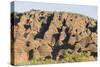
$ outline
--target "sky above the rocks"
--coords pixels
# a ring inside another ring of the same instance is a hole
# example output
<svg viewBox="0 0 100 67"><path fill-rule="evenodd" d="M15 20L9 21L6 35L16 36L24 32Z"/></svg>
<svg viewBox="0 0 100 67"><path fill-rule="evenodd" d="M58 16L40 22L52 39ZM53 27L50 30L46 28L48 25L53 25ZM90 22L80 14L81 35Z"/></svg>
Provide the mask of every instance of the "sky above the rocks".
<svg viewBox="0 0 100 67"><path fill-rule="evenodd" d="M17 12L23 12L28 11L32 9L37 9L51 11L60 11L69 12L78 13L91 17L95 19L97 19L97 7L95 6L79 5L75 5L67 4L61 4L47 3L33 2L29 2L19 1L15 1L14 3L14 7L12 4L11 8L15 7L14 8L14 10ZM12 8L11 11L13 11Z"/></svg>

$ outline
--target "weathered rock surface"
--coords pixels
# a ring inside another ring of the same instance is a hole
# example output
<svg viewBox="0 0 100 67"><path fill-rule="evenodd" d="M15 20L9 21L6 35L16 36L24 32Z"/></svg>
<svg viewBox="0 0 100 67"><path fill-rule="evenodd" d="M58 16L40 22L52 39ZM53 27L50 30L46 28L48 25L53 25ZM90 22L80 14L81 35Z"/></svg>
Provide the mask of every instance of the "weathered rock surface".
<svg viewBox="0 0 100 67"><path fill-rule="evenodd" d="M11 25L12 31L11 29L12 37L12 50L14 50L14 64L22 64L26 63L31 60L35 58L36 60L40 60L38 59L42 58L46 59L47 56L51 57L51 59L57 60L61 59L60 56L63 56L64 58L64 53L74 53L74 52L78 53L83 52L90 53L89 55L94 57L92 58L96 58L97 56L97 20L94 19L89 17L74 13L62 12L53 12L45 11L35 10L31 10L31 11L23 13L12 13L11 19L12 27ZM95 52L94 54L92 53Z"/></svg>

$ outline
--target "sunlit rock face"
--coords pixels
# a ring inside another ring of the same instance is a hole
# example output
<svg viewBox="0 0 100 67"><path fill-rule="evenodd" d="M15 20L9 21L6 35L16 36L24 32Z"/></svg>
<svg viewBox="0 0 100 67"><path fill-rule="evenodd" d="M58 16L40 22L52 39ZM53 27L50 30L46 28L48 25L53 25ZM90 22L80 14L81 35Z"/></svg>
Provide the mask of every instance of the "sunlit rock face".
<svg viewBox="0 0 100 67"><path fill-rule="evenodd" d="M68 62L70 62L66 60L67 54L74 55L80 55L81 53L86 55L88 56L86 60L79 60L82 61L88 61L97 60L97 20L94 19L83 15L74 13L66 12L52 12L48 11L34 10L30 10L32 11L21 13L12 13L11 18L11 24L12 22L11 29L11 37L12 53L15 65L24 64L28 64L31 60L41 61L41 62L35 64L42 64L42 62L48 59L55 61L55 63L58 63L63 61L61 60L65 60L62 62ZM71 59L74 60L71 62L75 62L75 60Z"/></svg>

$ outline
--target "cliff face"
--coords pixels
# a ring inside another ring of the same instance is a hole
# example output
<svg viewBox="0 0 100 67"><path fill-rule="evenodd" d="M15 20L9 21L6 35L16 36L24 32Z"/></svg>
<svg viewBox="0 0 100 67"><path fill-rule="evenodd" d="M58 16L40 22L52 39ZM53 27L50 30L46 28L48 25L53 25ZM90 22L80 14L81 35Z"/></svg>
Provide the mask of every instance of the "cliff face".
<svg viewBox="0 0 100 67"><path fill-rule="evenodd" d="M48 59L55 60L56 63L60 62L60 61L65 59L67 56L68 58L67 54L73 55L75 54L79 54L83 53L89 57L93 57L91 58L89 58L85 61L89 61L96 60L97 56L97 20L94 19L89 17L74 13L62 12L53 12L37 10L31 10L31 11L23 13L12 13L11 20L12 26L11 24L12 31L11 29L12 37L12 50L14 53L14 54L12 53L12 54L14 58L14 64L28 64L26 63L32 60L44 60ZM64 61L67 62L67 60Z"/></svg>

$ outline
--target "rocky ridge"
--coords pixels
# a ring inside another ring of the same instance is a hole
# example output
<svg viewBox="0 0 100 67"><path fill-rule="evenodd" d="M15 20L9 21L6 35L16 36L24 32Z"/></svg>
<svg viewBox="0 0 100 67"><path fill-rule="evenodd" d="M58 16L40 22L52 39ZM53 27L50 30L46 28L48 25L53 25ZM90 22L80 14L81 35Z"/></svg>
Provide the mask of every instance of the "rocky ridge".
<svg viewBox="0 0 100 67"><path fill-rule="evenodd" d="M12 52L13 60L12 64L25 64L30 61L33 60L42 60L44 61L49 58L50 59L54 60L57 62L59 62L65 58L65 54L67 58L68 56L66 55L70 54L72 55L74 54L78 54L83 53L89 57L92 57L92 59L88 59L85 61L89 61L96 60L97 58L97 20L80 14L68 12L55 12L57 11L51 12L47 11L35 10L30 10L30 11L22 13L15 13L15 12L11 14L11 40L12 48L11 46ZM65 62L67 62L66 60Z"/></svg>

